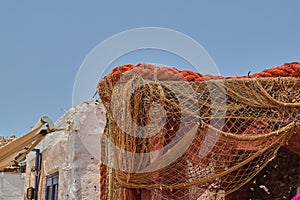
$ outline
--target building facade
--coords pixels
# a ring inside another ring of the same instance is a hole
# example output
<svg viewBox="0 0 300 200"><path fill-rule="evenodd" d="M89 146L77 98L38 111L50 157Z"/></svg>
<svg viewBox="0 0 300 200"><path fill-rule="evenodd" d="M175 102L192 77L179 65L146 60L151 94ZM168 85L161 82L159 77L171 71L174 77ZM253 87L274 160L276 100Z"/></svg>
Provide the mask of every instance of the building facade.
<svg viewBox="0 0 300 200"><path fill-rule="evenodd" d="M27 155L27 160L26 177L24 190L27 191L28 188L37 188L38 193L37 195L38 199L57 199L61 200L94 199L99 199L100 193L100 176L99 171L100 147L100 138L106 123L105 111L102 105L96 102L85 102L67 111L56 123L55 127L60 128L64 128L65 130L48 135L45 138L36 148L39 152L39 160L37 163L37 154L33 152ZM38 170L35 169L38 164Z"/></svg>

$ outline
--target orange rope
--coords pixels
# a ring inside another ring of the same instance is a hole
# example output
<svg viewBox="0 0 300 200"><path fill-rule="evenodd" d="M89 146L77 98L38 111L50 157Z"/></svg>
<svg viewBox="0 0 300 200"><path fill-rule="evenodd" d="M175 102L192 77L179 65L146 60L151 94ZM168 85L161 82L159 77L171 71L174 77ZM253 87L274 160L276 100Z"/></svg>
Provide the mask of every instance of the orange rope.
<svg viewBox="0 0 300 200"><path fill-rule="evenodd" d="M104 164L102 162L100 165L100 200L105 200L105 190L106 184L105 186L106 174L106 168Z"/></svg>
<svg viewBox="0 0 300 200"><path fill-rule="evenodd" d="M290 63L279 66L265 70L261 72L253 74L252 76L255 77L300 77L300 63L294 62L292 63Z"/></svg>
<svg viewBox="0 0 300 200"><path fill-rule="evenodd" d="M294 62L272 68L264 70L261 72L255 73L251 75L247 76L232 76L226 77L214 75L206 74L202 74L188 70L179 70L175 68L170 68L165 66L158 68L157 77L158 80L180 80L180 78L184 79L188 81L203 81L213 79L221 79L244 78L267 77L300 77L300 63ZM140 74L144 78L153 78L153 69L157 66L150 64L141 63L136 65L128 64L114 68L111 73L103 79L110 80L114 82L119 80L122 74L129 71L133 72L133 74Z"/></svg>

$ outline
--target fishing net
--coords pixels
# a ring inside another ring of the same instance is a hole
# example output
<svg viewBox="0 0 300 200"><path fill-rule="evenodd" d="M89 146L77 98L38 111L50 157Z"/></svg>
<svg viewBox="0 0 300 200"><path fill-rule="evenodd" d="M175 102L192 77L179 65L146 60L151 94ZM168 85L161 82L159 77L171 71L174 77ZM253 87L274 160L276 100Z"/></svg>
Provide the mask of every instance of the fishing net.
<svg viewBox="0 0 300 200"><path fill-rule="evenodd" d="M291 63L248 76L232 77L224 77L201 74L185 70L146 64L132 65L126 65L116 68L98 83L98 92L107 111L107 123L101 142L101 200L138 200L183 199L187 200L208 199L223 199L227 195L236 190L249 181L267 165L275 157L278 150L281 146L286 146L298 154L296 146L287 145L290 140L297 137L300 106L300 70L300 63Z"/></svg>

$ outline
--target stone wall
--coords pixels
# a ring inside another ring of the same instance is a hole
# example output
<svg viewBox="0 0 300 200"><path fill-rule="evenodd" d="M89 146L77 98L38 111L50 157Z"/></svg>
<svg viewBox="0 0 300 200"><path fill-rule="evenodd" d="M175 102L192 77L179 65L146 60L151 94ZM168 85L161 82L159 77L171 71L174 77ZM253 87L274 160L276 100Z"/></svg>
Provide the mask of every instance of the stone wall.
<svg viewBox="0 0 300 200"><path fill-rule="evenodd" d="M233 193L226 197L226 200L262 200L260 199L269 200L290 200L297 194L297 190L300 186L300 156L290 151L287 148L283 147L279 149L279 150L277 155L275 159L270 162L266 167L251 180L237 191Z"/></svg>
<svg viewBox="0 0 300 200"><path fill-rule="evenodd" d="M25 175L24 174L12 173L4 172L0 172L0 200L23 200L24 196L23 188L25 179L24 180Z"/></svg>

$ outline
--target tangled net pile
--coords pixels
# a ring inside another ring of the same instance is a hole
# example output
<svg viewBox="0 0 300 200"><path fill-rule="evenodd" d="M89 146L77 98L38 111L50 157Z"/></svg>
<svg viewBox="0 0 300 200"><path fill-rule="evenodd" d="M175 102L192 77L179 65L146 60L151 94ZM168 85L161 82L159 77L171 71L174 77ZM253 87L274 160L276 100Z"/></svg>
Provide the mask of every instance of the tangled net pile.
<svg viewBox="0 0 300 200"><path fill-rule="evenodd" d="M247 76L227 77L204 75L186 70L177 70L176 68L160 67L148 64L128 65L118 67L98 83L98 92L107 111L107 123L102 140L101 153L101 200L129 200L172 199L177 200L216 199L221 198L236 190L252 178L275 157L278 149L282 146L286 146L296 153L300 152L294 144L287 144L299 135L300 89L300 63L290 63Z"/></svg>

